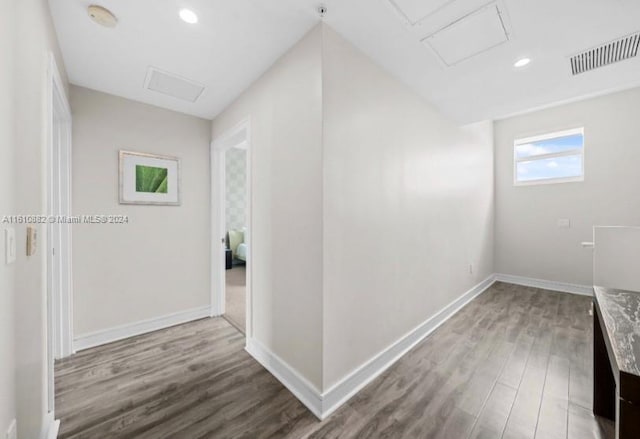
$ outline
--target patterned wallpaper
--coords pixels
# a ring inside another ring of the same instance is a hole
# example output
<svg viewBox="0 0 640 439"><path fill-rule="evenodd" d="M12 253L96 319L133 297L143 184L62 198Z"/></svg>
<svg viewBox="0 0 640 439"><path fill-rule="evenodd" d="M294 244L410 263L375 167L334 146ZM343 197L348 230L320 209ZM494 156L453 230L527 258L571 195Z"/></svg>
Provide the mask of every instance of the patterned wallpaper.
<svg viewBox="0 0 640 439"><path fill-rule="evenodd" d="M246 149L231 148L225 151L226 177L226 218L227 230L239 230L246 226L245 218L246 200Z"/></svg>

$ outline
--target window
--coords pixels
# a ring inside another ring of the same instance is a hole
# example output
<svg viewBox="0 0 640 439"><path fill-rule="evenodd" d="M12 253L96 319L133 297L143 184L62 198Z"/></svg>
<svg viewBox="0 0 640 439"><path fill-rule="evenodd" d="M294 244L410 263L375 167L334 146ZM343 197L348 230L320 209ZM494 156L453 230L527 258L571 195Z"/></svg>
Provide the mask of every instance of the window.
<svg viewBox="0 0 640 439"><path fill-rule="evenodd" d="M533 137L520 139L516 139L514 143L514 184L521 185L582 181L584 177L584 135L583 128L571 130Z"/></svg>

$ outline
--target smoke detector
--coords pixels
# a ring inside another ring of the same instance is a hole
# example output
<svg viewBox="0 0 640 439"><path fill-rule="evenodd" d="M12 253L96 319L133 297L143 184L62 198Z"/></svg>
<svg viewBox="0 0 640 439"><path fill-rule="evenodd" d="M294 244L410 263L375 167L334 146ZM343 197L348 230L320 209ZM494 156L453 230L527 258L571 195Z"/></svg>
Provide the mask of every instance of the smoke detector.
<svg viewBox="0 0 640 439"><path fill-rule="evenodd" d="M97 5L92 5L88 7L88 13L92 20L98 24L102 26L110 28L114 28L117 24L117 19L113 13L107 9L101 6Z"/></svg>

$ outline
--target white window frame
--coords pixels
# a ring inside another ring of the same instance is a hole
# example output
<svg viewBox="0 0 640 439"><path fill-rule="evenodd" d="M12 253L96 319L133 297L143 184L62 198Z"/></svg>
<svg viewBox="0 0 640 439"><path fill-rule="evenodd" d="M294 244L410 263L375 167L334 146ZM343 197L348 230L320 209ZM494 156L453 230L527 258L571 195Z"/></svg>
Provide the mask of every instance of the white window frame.
<svg viewBox="0 0 640 439"><path fill-rule="evenodd" d="M571 129L523 138L518 138L514 139L513 150L513 180L515 186L524 186L576 182L584 181L585 171L585 152L584 127ZM553 158L569 156L574 156L579 154L582 158L581 163L582 167L580 176L574 177L566 177L542 179L523 181L518 181L517 167L518 163L543 160ZM518 158L516 148L521 145L531 143L563 137L566 137L577 134L581 134L583 138L583 147L554 153Z"/></svg>

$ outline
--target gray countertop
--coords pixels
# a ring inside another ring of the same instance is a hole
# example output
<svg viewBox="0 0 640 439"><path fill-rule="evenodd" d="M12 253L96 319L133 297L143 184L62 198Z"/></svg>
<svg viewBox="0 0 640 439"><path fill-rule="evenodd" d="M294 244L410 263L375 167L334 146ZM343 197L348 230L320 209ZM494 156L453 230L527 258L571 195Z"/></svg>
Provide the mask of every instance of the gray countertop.
<svg viewBox="0 0 640 439"><path fill-rule="evenodd" d="M594 296L606 329L619 370L632 375L640 376L640 292L627 291L594 286Z"/></svg>

